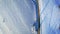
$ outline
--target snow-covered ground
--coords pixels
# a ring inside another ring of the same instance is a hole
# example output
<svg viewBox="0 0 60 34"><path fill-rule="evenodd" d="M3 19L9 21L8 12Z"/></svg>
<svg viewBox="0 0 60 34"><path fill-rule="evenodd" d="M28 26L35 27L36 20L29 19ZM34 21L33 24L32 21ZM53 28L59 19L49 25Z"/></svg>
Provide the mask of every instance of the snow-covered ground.
<svg viewBox="0 0 60 34"><path fill-rule="evenodd" d="M31 29L34 22L34 15L33 17L34 13L34 6L32 1L30 0L0 0L0 34L32 34L32 33Z"/></svg>
<svg viewBox="0 0 60 34"><path fill-rule="evenodd" d="M56 3L60 3L60 2L58 2L54 0L42 0L42 5L40 15L41 20L40 18L41 22L40 20L41 26L41 34L60 34L60 28L59 30L60 24L60 9ZM60 1L60 0L57 0L59 1Z"/></svg>

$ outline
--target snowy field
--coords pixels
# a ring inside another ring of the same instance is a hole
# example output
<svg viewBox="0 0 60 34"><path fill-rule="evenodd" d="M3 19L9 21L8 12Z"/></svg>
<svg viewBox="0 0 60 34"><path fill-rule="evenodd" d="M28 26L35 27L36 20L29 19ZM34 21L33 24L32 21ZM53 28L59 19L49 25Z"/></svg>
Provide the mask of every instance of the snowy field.
<svg viewBox="0 0 60 34"><path fill-rule="evenodd" d="M33 17L34 13L34 6L32 1L30 0L0 0L0 34L32 34L32 33L31 29L34 22L34 15Z"/></svg>

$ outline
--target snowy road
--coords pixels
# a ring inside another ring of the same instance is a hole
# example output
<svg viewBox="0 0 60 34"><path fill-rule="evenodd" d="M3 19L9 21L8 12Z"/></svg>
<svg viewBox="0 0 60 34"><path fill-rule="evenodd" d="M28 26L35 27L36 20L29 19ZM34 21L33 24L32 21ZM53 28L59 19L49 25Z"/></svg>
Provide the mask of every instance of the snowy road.
<svg viewBox="0 0 60 34"><path fill-rule="evenodd" d="M57 4L57 3L60 3L60 1L60 0L54 1L56 0L42 0L42 6L40 14L41 16L41 34L60 34L60 28L59 30L60 24L60 9ZM58 2L58 1L59 1L59 2Z"/></svg>

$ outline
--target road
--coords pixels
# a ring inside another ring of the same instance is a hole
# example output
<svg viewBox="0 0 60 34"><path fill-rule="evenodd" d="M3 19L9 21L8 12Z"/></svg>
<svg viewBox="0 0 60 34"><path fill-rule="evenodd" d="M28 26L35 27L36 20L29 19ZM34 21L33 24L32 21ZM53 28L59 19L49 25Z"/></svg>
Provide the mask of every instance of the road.
<svg viewBox="0 0 60 34"><path fill-rule="evenodd" d="M60 26L60 8L59 8L57 3L58 3L60 2L56 2L60 0L54 1L56 0L43 0L42 3L42 5L40 14L41 18L40 16L41 20L40 18L41 22L40 20L41 26L41 34L60 34L60 28L59 30Z"/></svg>

